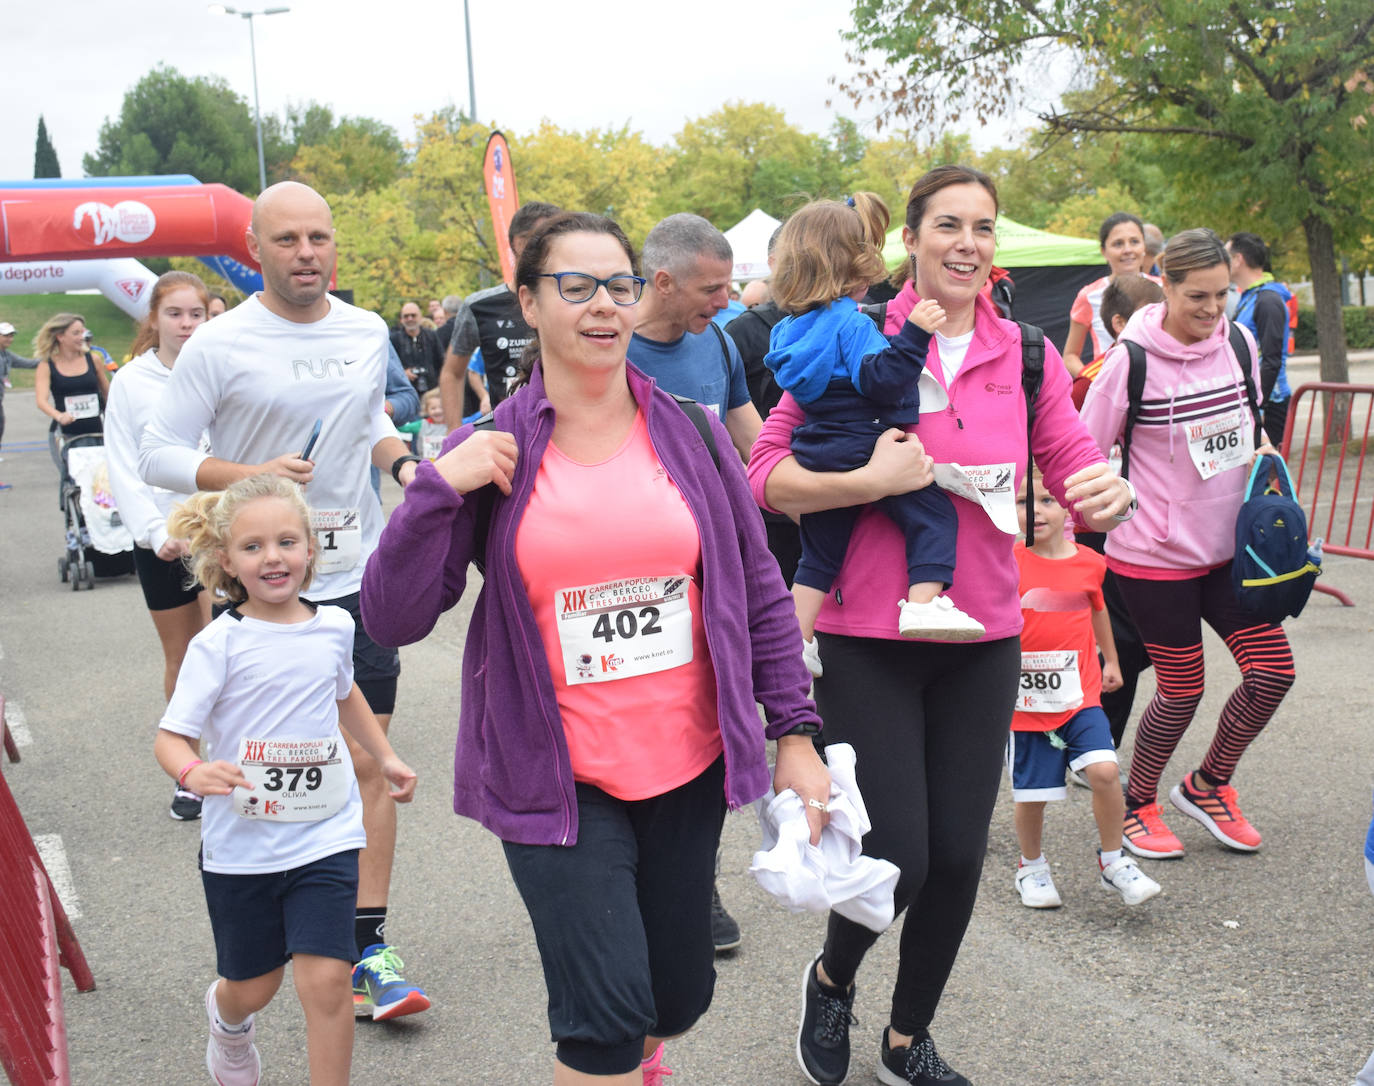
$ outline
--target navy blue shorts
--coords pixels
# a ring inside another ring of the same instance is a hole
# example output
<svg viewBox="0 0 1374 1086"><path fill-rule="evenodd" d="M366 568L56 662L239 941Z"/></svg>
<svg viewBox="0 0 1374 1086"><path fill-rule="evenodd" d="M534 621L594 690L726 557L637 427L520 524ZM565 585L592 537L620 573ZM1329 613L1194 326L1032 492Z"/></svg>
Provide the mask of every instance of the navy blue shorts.
<svg viewBox="0 0 1374 1086"><path fill-rule="evenodd" d="M1038 802L1066 799L1065 768L1077 770L1098 762L1118 763L1108 719L1100 707L1092 706L1081 710L1057 729L1050 732L1011 731L1007 749L1007 762L1015 802ZM1054 746L1051 735L1062 741L1063 747Z"/></svg>
<svg viewBox="0 0 1374 1086"><path fill-rule="evenodd" d="M225 874L201 871L216 949L218 975L232 981L249 980L272 972L297 953L355 962L357 955L354 927L358 881L358 849L337 853L288 871L262 874Z"/></svg>

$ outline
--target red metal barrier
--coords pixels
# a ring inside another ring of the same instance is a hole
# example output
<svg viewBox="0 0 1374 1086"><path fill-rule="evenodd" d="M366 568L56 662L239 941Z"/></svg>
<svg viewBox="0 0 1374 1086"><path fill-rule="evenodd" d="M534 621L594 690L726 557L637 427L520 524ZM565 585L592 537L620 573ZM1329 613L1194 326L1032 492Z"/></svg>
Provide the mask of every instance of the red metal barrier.
<svg viewBox="0 0 1374 1086"><path fill-rule="evenodd" d="M1365 468L1374 429L1374 386L1320 382L1301 385L1292 396L1281 450L1293 476L1299 502L1306 508L1310 538L1323 537L1326 553L1374 559L1374 470L1366 480ZM1317 582L1317 590L1335 596L1344 606L1355 606L1349 596L1326 583L1324 577Z"/></svg>
<svg viewBox="0 0 1374 1086"><path fill-rule="evenodd" d="M0 731L3 735L3 749L11 762L19 762L21 758L19 750L15 740L10 731L5 711L5 698L0 695Z"/></svg>
<svg viewBox="0 0 1374 1086"><path fill-rule="evenodd" d="M68 1086L70 1079L61 985L60 967L68 968L78 991L93 991L95 983L81 949L2 772L0 776L0 950L6 963L4 981L0 985L0 1061L13 1086Z"/></svg>

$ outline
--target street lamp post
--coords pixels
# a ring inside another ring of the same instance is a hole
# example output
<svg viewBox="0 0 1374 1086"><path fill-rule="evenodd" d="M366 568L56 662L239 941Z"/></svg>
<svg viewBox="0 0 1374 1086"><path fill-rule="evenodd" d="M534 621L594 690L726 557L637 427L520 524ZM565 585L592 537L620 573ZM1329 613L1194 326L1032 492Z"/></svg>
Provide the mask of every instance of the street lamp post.
<svg viewBox="0 0 1374 1086"><path fill-rule="evenodd" d="M464 17L466 50L469 84L470 108L469 124L477 124L477 119L475 101L475 78L473 66L472 38L470 25L468 0L464 0Z"/></svg>
<svg viewBox="0 0 1374 1086"><path fill-rule="evenodd" d="M217 3L208 6L212 14L236 15L248 21L250 33L250 53L252 65L255 116L260 187L260 191L266 188L265 162L257 75L255 41L253 18L258 15L271 15L289 12L291 8L283 6L268 8L256 11L239 10L231 6Z"/></svg>

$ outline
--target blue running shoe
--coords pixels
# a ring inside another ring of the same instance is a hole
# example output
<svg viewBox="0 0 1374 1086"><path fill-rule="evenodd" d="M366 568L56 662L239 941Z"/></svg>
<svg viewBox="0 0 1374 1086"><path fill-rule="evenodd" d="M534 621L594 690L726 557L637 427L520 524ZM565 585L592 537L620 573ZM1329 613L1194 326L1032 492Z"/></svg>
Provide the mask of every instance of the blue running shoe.
<svg viewBox="0 0 1374 1086"><path fill-rule="evenodd" d="M391 945L375 944L365 949L362 959L355 967L352 975L355 1016L370 1016L375 1022L425 1011L431 1006L430 1000L422 989L406 981L399 971L405 966Z"/></svg>

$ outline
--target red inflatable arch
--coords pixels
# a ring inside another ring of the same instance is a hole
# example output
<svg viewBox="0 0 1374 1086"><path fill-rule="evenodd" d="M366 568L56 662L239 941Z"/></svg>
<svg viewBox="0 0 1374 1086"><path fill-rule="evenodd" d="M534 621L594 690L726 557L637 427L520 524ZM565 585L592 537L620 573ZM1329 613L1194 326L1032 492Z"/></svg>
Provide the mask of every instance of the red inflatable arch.
<svg viewBox="0 0 1374 1086"><path fill-rule="evenodd" d="M222 184L157 187L42 189L0 189L0 262L75 259L99 257L206 256L227 255L251 267L258 268L247 252L244 235L251 218L252 200Z"/></svg>

